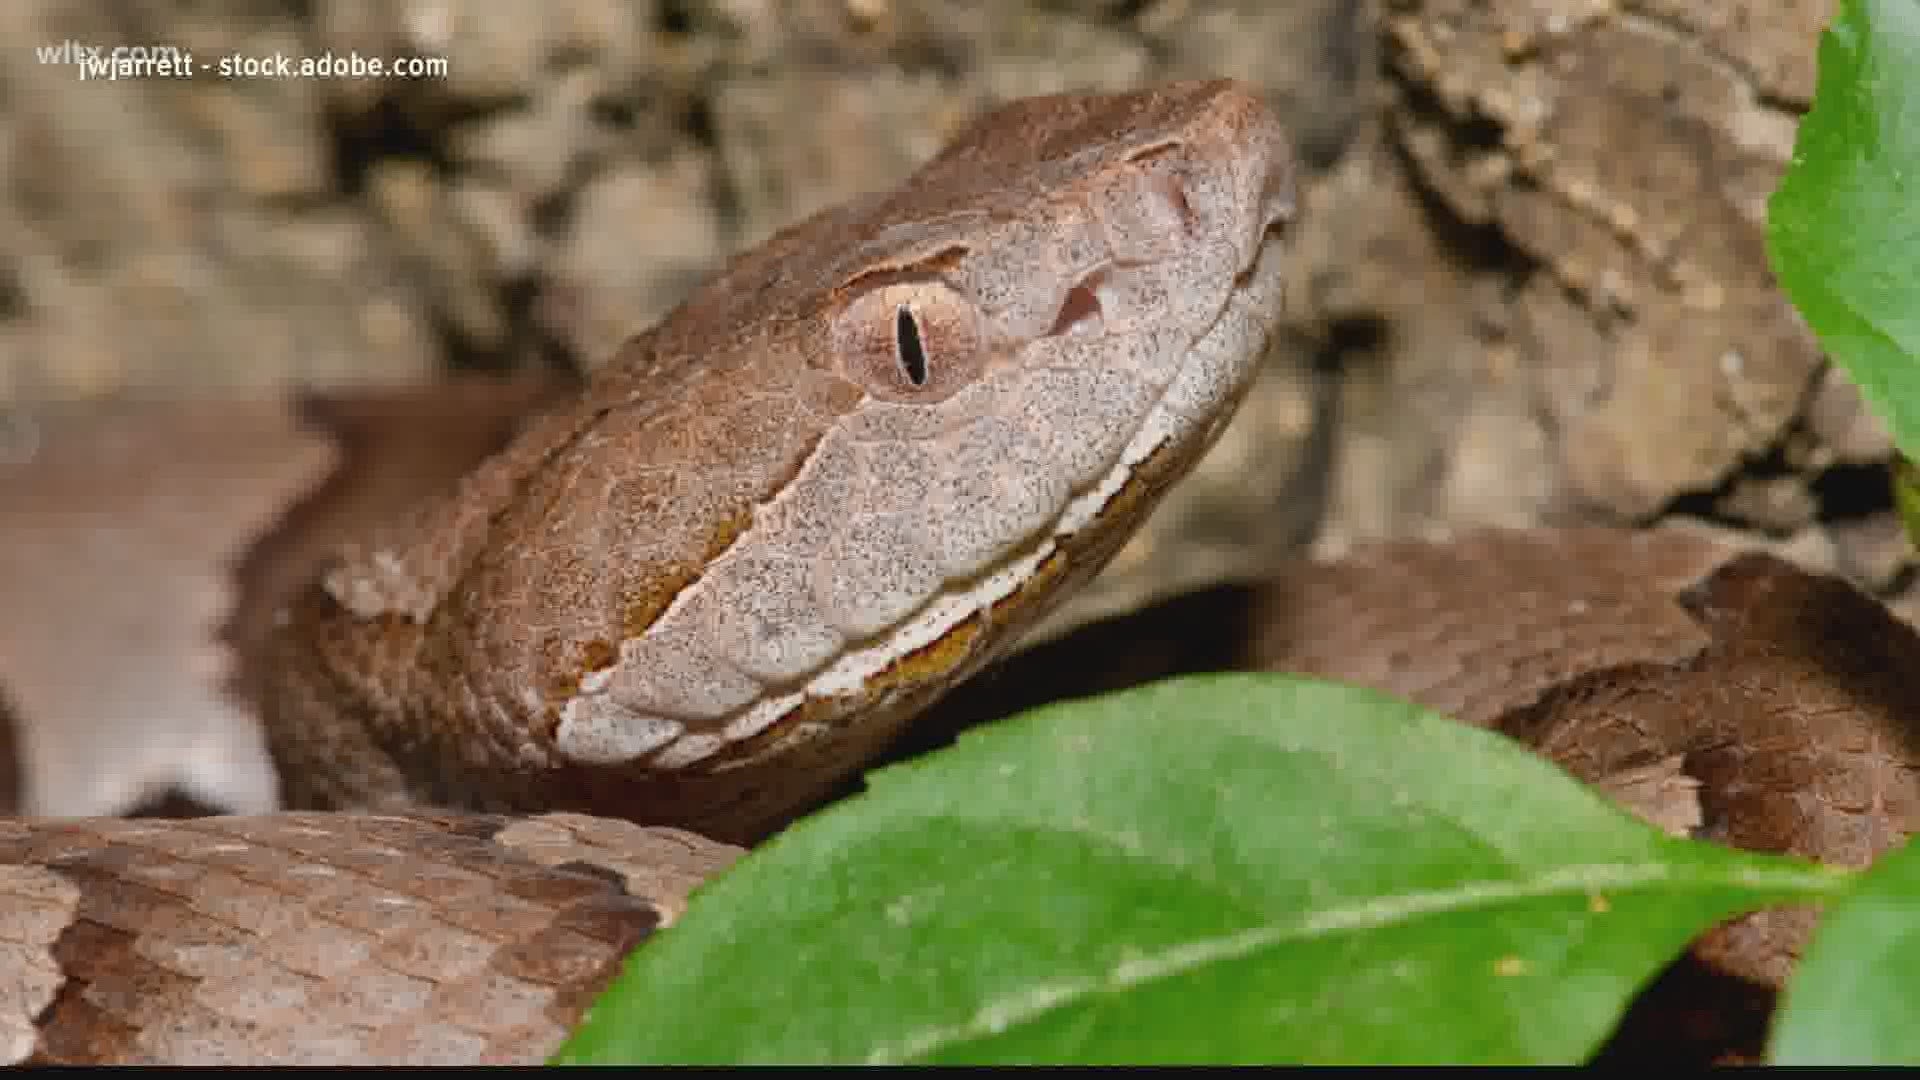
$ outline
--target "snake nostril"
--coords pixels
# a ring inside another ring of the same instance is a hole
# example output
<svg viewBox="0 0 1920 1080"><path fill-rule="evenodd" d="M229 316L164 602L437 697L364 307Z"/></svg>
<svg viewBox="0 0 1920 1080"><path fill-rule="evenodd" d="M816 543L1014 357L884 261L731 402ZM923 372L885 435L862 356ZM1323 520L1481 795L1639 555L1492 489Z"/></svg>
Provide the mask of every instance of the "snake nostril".
<svg viewBox="0 0 1920 1080"><path fill-rule="evenodd" d="M1189 198L1185 187L1178 176L1168 172L1162 172L1153 177L1152 189L1166 202L1186 232L1192 233L1196 225L1197 215Z"/></svg>

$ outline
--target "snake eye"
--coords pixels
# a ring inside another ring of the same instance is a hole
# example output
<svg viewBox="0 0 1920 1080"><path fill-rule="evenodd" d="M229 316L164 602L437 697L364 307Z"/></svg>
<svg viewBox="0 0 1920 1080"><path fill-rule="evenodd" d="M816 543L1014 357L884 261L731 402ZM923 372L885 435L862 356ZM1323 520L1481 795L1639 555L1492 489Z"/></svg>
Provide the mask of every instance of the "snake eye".
<svg viewBox="0 0 1920 1080"><path fill-rule="evenodd" d="M834 318L830 335L835 361L844 374L879 399L902 404L936 404L975 380L985 362L985 339L978 310L966 296L937 281L898 281L869 288L851 298Z"/></svg>

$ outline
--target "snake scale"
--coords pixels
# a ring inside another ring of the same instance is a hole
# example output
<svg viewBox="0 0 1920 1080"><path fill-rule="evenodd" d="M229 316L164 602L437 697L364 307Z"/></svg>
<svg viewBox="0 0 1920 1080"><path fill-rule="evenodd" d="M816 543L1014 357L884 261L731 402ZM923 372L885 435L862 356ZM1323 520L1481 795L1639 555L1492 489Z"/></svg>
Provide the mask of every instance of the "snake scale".
<svg viewBox="0 0 1920 1080"><path fill-rule="evenodd" d="M26 466L0 471L0 711L13 714L28 817L0 819L0 1043L10 1060L40 1062L536 1062L551 1052L627 951L677 914L689 889L833 790L1102 566L1233 415L1278 318L1294 180L1284 131L1248 88L1216 80L1118 94L1030 98L986 115L901 187L826 211L748 252L574 390L490 387L47 423ZM1521 739L1659 825L1738 844L1860 864L1898 840L1914 810L1914 632L1846 584L1692 533L1546 529L1368 548L1329 563L1293 563L1210 629L1239 639L1237 665L1305 671L1381 687ZM226 796L249 814L177 820L100 817L141 794L93 782L119 731L162 742L189 787L202 728L251 732L278 781ZM1697 945L1692 957L1740 986L1777 987L1811 916L1781 911L1731 923Z"/></svg>

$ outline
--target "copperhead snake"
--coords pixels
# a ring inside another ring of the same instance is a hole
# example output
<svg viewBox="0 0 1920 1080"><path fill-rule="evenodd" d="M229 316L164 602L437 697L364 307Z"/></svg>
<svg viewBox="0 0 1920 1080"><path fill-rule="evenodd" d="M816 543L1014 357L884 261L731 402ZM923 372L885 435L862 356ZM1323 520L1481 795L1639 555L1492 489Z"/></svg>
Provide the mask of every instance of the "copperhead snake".
<svg viewBox="0 0 1920 1080"><path fill-rule="evenodd" d="M1215 80L1120 94L1029 98L985 116L901 187L821 213L745 254L571 393L540 386L438 391L430 421L378 397L43 425L28 463L0 471L0 710L14 713L28 776L60 779L19 796L33 816L0 820L0 1044L15 1062L534 1062L549 1054L628 949L674 916L690 888L830 792L1093 574L1219 434L1249 382L1279 315L1293 169L1279 121L1246 87ZM1901 651L1912 633L1844 586L1683 533L1540 532L1371 551L1331 565L1299 565L1265 588L1246 662L1370 682L1518 736L1667 826L1856 863L1887 847L1910 802L1902 748L1864 720L1846 746L1806 749L1834 801L1885 827L1781 839L1780 790L1738 782L1752 768L1726 724L1702 724L1683 680L1748 662L1711 691L1766 703L1779 634L1742 623L1797 617L1769 597L1801 588L1856 613ZM87 761L62 759L61 728L165 726L167 714L258 726L279 789L240 793L242 816L166 820L77 817L139 793L87 791ZM123 597L76 603L121 558L145 561ZM199 467L193 485L156 484L141 467L158 456ZM1778 979L1778 948L1730 963L1741 976ZM1868 702L1889 708L1909 686L1885 673ZM1497 625L1483 619L1488 593L1517 598ZM231 535L196 535L218 501ZM269 447L238 468L227 446ZM384 460L432 461L395 475Z"/></svg>

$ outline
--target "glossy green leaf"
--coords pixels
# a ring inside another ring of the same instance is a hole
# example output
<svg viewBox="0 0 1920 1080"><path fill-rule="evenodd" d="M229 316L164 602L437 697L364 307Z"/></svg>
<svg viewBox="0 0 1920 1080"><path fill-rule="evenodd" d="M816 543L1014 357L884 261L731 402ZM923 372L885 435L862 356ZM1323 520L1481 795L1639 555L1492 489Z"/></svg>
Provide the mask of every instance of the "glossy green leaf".
<svg viewBox="0 0 1920 1080"><path fill-rule="evenodd" d="M1829 892L1839 877L1798 863L1675 840L1634 821L1515 744L1369 692L1274 675L1192 677L1036 711L965 737L954 749L874 774L869 793L798 824L697 895L685 919L645 946L561 1055L569 1062L1578 1062L1603 1040L1634 991L1701 930L1736 910Z"/></svg>
<svg viewBox="0 0 1920 1080"><path fill-rule="evenodd" d="M1844 0L1819 46L1817 87L1813 106L1799 127L1793 163L1769 206L1769 257L1781 283L1831 356L1843 365L1908 454L1920 453L1920 0Z"/></svg>
<svg viewBox="0 0 1920 1080"><path fill-rule="evenodd" d="M1903 849L1885 857L1861 877L1845 897L1831 904L1791 981L1773 1032L1771 1060L1784 1064L1920 1064L1920 847L1911 842Z"/></svg>

